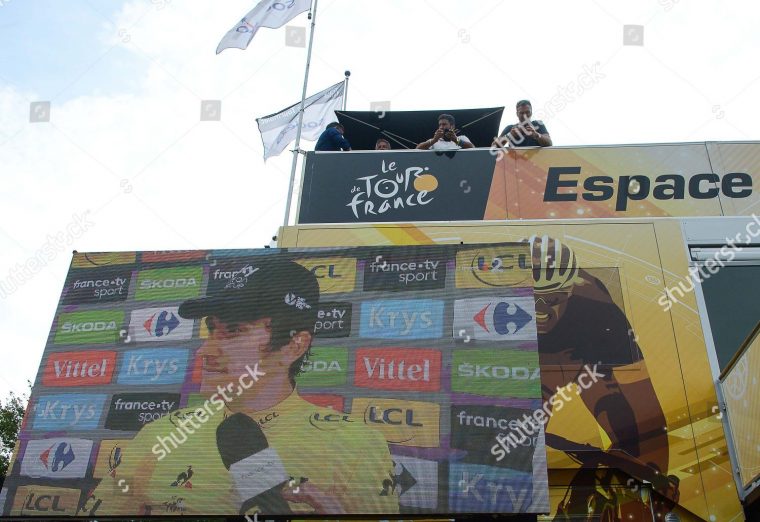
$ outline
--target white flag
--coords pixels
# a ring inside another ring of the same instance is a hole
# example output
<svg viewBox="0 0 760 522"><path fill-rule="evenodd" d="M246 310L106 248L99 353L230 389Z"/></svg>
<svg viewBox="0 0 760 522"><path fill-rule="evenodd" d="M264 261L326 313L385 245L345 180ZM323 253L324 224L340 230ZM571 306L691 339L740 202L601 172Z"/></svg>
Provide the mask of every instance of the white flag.
<svg viewBox="0 0 760 522"><path fill-rule="evenodd" d="M301 138L311 141L316 141L329 122L338 121L333 112L341 107L344 94L344 82L340 82L306 99L304 103L304 111ZM262 138L264 149L264 161L270 157L279 155L296 136L300 106L300 102L273 114L256 119Z"/></svg>
<svg viewBox="0 0 760 522"><path fill-rule="evenodd" d="M311 0L262 0L223 37L216 50L216 55L226 48L233 48L246 49L260 27L279 28L299 14L310 9Z"/></svg>

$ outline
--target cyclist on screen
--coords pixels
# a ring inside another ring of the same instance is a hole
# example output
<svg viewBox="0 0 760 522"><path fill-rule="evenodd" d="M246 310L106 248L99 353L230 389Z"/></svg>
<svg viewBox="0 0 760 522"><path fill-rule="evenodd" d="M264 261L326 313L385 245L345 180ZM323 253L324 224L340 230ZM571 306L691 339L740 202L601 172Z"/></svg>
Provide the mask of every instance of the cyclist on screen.
<svg viewBox="0 0 760 522"><path fill-rule="evenodd" d="M201 395L208 398L202 406L180 410L145 426L127 446L117 467L83 503L79 514L100 515L231 515L261 511L265 514L310 513L398 513L398 497L379 493L393 466L385 438L358 419L355 423L350 416L313 405L300 397L294 383L311 346L318 307L319 286L312 272L292 261L277 258L261 262L260 267L230 281L225 288L213 295L184 302L178 310L182 318L205 319L210 334L198 352L202 359ZM265 494L259 494L269 486L256 486L269 480L278 483ZM284 484L271 477L283 475L293 479Z"/></svg>
<svg viewBox="0 0 760 522"><path fill-rule="evenodd" d="M665 479L669 463L669 452L665 416L649 376L644 358L625 314L613 300L604 283L580 267L573 250L558 240L545 235L541 237L534 236L529 239L532 255L537 327L543 398L551 405L550 397L569 384L577 381L588 365L598 364L599 371L606 375L579 395L585 406L594 416L610 442L607 452L615 455L615 466L635 477L650 480L657 490L672 497L674 479ZM588 515L587 491L571 491L562 508L567 515ZM547 433L547 444L561 450L570 450L562 439ZM595 467L603 460L597 459L590 467Z"/></svg>

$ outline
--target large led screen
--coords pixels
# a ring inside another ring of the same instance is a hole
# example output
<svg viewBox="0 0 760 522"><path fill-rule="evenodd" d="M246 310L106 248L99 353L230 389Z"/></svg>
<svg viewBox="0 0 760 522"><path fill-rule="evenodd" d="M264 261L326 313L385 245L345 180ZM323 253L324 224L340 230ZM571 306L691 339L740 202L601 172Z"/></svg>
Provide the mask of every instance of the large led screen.
<svg viewBox="0 0 760 522"><path fill-rule="evenodd" d="M527 243L288 250L283 249L75 254L53 322L20 437L17 455L2 493L4 516L104 516L353 514L364 515L476 513L547 513L549 509L543 426L537 415L542 405L531 260Z"/></svg>

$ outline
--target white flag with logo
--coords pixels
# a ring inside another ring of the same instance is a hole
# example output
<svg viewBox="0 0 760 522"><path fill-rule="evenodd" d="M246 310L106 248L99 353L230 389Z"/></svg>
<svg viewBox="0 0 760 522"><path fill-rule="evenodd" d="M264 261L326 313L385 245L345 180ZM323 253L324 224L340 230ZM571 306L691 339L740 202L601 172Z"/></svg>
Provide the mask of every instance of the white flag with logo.
<svg viewBox="0 0 760 522"><path fill-rule="evenodd" d="M329 122L337 121L334 111L341 107L344 94L344 82L340 82L306 99L304 103L304 111L301 137L306 140L316 141ZM296 136L300 106L300 102L273 114L256 119L262 138L264 149L264 161L270 157L279 155Z"/></svg>
<svg viewBox="0 0 760 522"><path fill-rule="evenodd" d="M311 0L262 0L249 12L229 31L225 35L220 42L216 50L216 55L228 48L246 49L260 27L279 28L299 14L310 9Z"/></svg>

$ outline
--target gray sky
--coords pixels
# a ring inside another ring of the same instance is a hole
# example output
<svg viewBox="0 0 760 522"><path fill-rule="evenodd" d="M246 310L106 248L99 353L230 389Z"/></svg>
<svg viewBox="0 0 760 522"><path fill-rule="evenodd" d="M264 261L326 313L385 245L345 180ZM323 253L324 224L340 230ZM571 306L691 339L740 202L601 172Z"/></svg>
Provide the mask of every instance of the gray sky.
<svg viewBox="0 0 760 522"><path fill-rule="evenodd" d="M261 29L246 51L230 49L217 56L213 53L221 37L254 5L256 1L140 0L121 2L102 0L0 0L0 171L5 188L0 193L0 317L4 341L0 348L0 398L10 390L24 391L26 379L34 379L73 250L84 251L151 250L260 247L268 243L283 219L291 156L288 151L264 164L255 118L275 112L300 99L306 50L285 45L286 29ZM341 80L345 69L351 69L348 109L369 111L371 102L390 101L392 110L441 109L506 106L502 127L514 120L514 101L531 98L535 115L544 119L556 145L574 145L757 139L760 34L756 29L760 5L752 1L727 2L684 0L539 2L319 0L309 95ZM200 121L202 100L222 100L220 121ZM20 270L43 249L46 253L26 281ZM50 108L30 109L31 102L50 101ZM307 26L306 13L288 25Z"/></svg>

